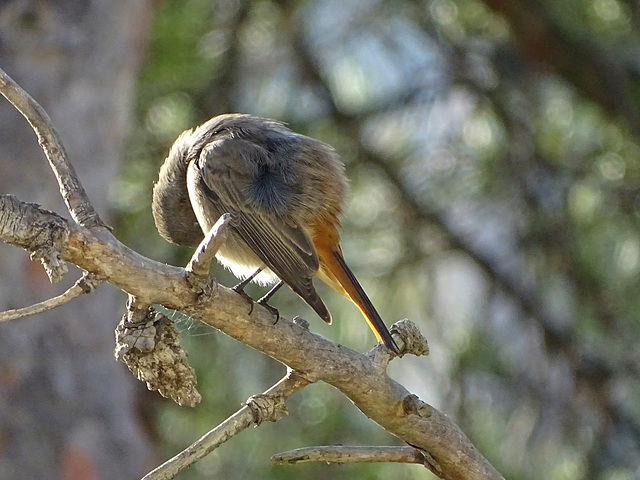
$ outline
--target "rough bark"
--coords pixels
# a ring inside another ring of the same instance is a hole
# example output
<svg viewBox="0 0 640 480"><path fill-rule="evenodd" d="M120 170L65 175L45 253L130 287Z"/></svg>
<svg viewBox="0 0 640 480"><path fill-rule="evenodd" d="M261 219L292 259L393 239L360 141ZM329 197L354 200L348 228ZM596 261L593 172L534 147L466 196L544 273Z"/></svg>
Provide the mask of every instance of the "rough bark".
<svg viewBox="0 0 640 480"><path fill-rule="evenodd" d="M501 480L502 476L482 456L456 424L439 411L423 403L384 373L391 353L381 344L368 355L363 355L328 340L310 331L306 327L283 318L275 322L270 311L259 305L248 305L246 299L232 290L211 281L206 284L191 281L189 271L159 263L143 257L117 241L108 230L100 226L89 229L70 223L67 231L54 236L60 239L56 247L64 259L130 293L141 304L160 304L168 308L179 310L206 323L285 364L310 382L323 381L333 385L349 398L360 410L387 430L423 452L425 456L425 466L442 478L448 480ZM401 351L406 351L411 343L410 328L397 336ZM0 218L7 218L7 212L0 212ZM38 250L40 246L36 245L30 249Z"/></svg>

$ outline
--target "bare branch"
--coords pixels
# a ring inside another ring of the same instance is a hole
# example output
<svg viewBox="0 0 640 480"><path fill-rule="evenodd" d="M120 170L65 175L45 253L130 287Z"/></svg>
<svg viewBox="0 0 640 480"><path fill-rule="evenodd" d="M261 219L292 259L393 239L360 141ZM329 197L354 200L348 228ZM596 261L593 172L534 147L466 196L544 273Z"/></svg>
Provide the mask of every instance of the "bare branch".
<svg viewBox="0 0 640 480"><path fill-rule="evenodd" d="M275 421L285 415L284 400L299 390L311 383L294 371L289 371L286 376L263 394L259 396L259 400L254 397L250 398L245 406L218 426L206 434L196 442L145 476L142 480L167 480L175 477L178 473L210 453L225 442L253 424L259 425L263 420ZM264 414L265 410L273 413L265 418ZM265 402L270 398L275 401ZM273 405L266 406L270 402Z"/></svg>
<svg viewBox="0 0 640 480"><path fill-rule="evenodd" d="M87 195L79 181L74 169L69 161L64 147L48 115L40 105L0 68L0 93L22 114L32 127L56 177L59 184L61 194L73 219L81 225L88 227L99 225L105 226L90 203Z"/></svg>
<svg viewBox="0 0 640 480"><path fill-rule="evenodd" d="M315 462L337 463L341 464L352 463L412 463L424 465L426 460L424 456L418 449L408 446L359 446L331 445L329 446L317 446L300 448L276 454L271 457L271 462L278 464L289 464Z"/></svg>
<svg viewBox="0 0 640 480"><path fill-rule="evenodd" d="M202 241L192 256L186 267L187 276L189 281L193 286L201 291L205 290L211 280L209 273L211 265L215 258L217 252L226 239L228 234L228 227L231 220L231 215L227 213L221 216Z"/></svg>
<svg viewBox="0 0 640 480"><path fill-rule="evenodd" d="M286 397L309 383L322 380L334 386L349 398L361 411L388 431L424 452L430 469L446 480L499 480L503 478L481 455L457 425L436 409L429 406L385 374L388 361L377 346L365 356L307 330L302 321L292 322L282 317L274 324L271 312L258 304L248 309L245 300L233 290L216 284L215 288L194 289L186 269L173 267L145 258L122 244L105 228L84 228L83 223L90 226L99 225L99 219L81 206L86 199L63 172L59 177L63 191L70 209L76 212L78 224L69 224L55 214L12 199L12 218L23 212L48 221L42 223L46 238L53 237L54 251L65 260L109 282L133 296L140 305L160 304L167 308L181 311L218 329L226 334L304 374L304 378L297 376L297 381L284 379L265 394ZM180 470L187 464L181 457L200 458L238 432L260 419L254 408L262 403L261 397L243 409L160 470L159 476L147 476L146 479L171 478L162 472ZM38 249L39 242L34 246L27 235L15 236L13 229L3 227L16 219L5 220L0 209L0 238L33 251ZM40 123L42 112L32 126L46 130L38 134L44 149L51 151L54 134L47 131L49 122ZM410 339L412 328L395 327L395 332L405 347L415 345L417 351L425 351L425 345ZM16 97L14 84L5 75L0 78L0 89L11 98ZM24 100L23 94L18 94L17 106ZM61 150L57 147L55 153L57 157Z"/></svg>
<svg viewBox="0 0 640 480"><path fill-rule="evenodd" d="M85 274L70 288L60 295L44 301L24 308L8 310L0 313L0 322L4 322L38 314L58 307L83 294L89 293L95 289L100 282L90 274Z"/></svg>
<svg viewBox="0 0 640 480"><path fill-rule="evenodd" d="M281 317L275 325L271 313L258 304L250 311L244 299L233 290L220 285L209 292L196 293L187 278L185 269L169 266L143 257L120 243L107 230L91 231L75 224L65 224L67 241L63 243L61 252L64 259L108 281L117 287L133 295L142 303L151 304L158 303L168 308L181 311L214 327L245 344L266 354L295 370L302 372L309 381L322 380L334 386L351 399L360 410L391 433L429 454L432 459L430 463L443 479L489 480L503 477L486 461L460 429L445 415L421 401L385 374L386 361L380 361L379 346L368 354L363 355L326 339L308 330L300 321L295 323ZM412 328L392 328L404 346L412 342L402 337Z"/></svg>

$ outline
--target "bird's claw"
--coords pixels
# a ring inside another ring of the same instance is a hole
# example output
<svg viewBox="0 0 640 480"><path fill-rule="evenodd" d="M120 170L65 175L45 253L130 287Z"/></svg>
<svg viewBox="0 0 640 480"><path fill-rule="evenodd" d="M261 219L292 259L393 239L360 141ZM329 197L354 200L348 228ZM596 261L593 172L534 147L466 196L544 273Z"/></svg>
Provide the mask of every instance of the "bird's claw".
<svg viewBox="0 0 640 480"><path fill-rule="evenodd" d="M262 298L256 302L268 310L271 314L275 316L276 320L275 319L274 325L278 323L280 317L278 309L268 304L266 300Z"/></svg>
<svg viewBox="0 0 640 480"><path fill-rule="evenodd" d="M242 282L232 288L232 290L239 294L244 300L248 302L250 307L249 314L249 315L253 312L254 306L254 301L252 297L246 293L243 289L245 285L242 284L245 282Z"/></svg>

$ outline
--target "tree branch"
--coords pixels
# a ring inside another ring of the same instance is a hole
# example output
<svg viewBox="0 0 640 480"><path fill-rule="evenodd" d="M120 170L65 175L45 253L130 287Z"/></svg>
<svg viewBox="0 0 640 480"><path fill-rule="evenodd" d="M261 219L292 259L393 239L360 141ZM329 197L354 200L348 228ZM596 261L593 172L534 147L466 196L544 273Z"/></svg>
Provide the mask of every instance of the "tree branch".
<svg viewBox="0 0 640 480"><path fill-rule="evenodd" d="M287 375L272 387L261 395L249 398L246 405L237 412L183 451L145 476L142 480L166 480L175 477L178 473L207 455L224 443L253 424L259 425L265 420L274 422L288 414L284 401L291 395L311 383L292 370Z"/></svg>
<svg viewBox="0 0 640 480"><path fill-rule="evenodd" d="M331 445L300 448L276 454L271 457L272 462L278 464L287 464L315 462L337 463L341 464L352 463L376 463L383 462L425 464L426 460L424 455L418 449L408 446L360 446Z"/></svg>
<svg viewBox="0 0 640 480"><path fill-rule="evenodd" d="M100 282L95 280L91 274L85 274L71 287L62 294L52 298L27 307L0 312L0 322L4 322L38 314L58 307L83 294L89 293L95 289Z"/></svg>
<svg viewBox="0 0 640 480"><path fill-rule="evenodd" d="M481 455L457 425L436 409L430 407L386 375L385 368L392 355L383 345L364 355L326 339L304 328L304 322L295 323L281 317L274 325L272 313L260 305L248 306L246 300L234 291L218 284L201 291L192 287L186 269L166 265L144 257L122 244L105 228L84 228L98 224L97 216L84 216L87 211L82 205L76 212L76 199L87 197L75 191L73 182L63 185L63 194L69 199L68 204L78 218L78 224L69 223L51 212L29 205L39 217L52 220L43 228L56 232L56 247L62 258L127 292L143 305L159 304L183 312L216 328L239 341L276 359L305 378L307 382L324 381L339 389L364 413L388 431L429 455L429 468L445 480L498 480L503 478ZM30 242L22 242L1 226L19 222L26 204L19 203L19 208L1 208L15 203L0 202L0 238L33 251L39 247ZM414 329L396 325L394 337L402 353L425 353L425 344L409 337ZM2 77L0 91L10 99L19 91ZM31 116L43 117L39 109L27 109L23 112L32 125L40 125ZM49 132L38 134L50 139L56 136ZM52 148L45 141L42 148Z"/></svg>
<svg viewBox="0 0 640 480"><path fill-rule="evenodd" d="M214 327L253 348L259 350L302 374L311 382L322 380L334 386L350 398L360 410L391 433L431 455L435 469L443 479L485 480L502 478L475 448L461 430L443 414L436 409L426 409L402 386L387 376L384 369L390 355L385 347L377 346L366 356L326 339L285 318L274 324L271 312L257 304L250 315L245 299L232 290L218 284L209 293L196 294L188 281L185 269L166 265L141 256L119 242L106 230L91 231L79 225L62 223L67 229L61 252L64 259L104 279L148 304L157 303L171 309L179 310ZM405 341L396 327L395 338L403 353L407 353Z"/></svg>
<svg viewBox="0 0 640 480"><path fill-rule="evenodd" d="M81 225L90 227L104 224L91 204L80 182L72 165L69 161L64 147L48 115L38 103L0 68L0 93L22 114L32 127L56 177L63 198L73 219Z"/></svg>
<svg viewBox="0 0 640 480"><path fill-rule="evenodd" d="M231 218L231 214L223 214L201 242L186 267L188 281L192 284L194 288L204 291L210 283L211 279L209 273L211 265L215 258L216 254L226 239L228 234L228 228Z"/></svg>

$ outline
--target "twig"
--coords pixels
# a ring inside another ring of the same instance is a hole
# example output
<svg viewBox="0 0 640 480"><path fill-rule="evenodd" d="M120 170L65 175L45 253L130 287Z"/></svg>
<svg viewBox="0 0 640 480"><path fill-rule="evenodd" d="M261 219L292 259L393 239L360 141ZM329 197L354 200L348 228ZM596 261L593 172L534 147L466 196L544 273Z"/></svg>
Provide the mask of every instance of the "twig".
<svg viewBox="0 0 640 480"><path fill-rule="evenodd" d="M217 221L201 242L191 258L185 269L187 273L187 277L190 283L195 287L203 291L210 280L209 271L216 254L227 238L229 224L231 221L231 214L225 213Z"/></svg>
<svg viewBox="0 0 640 480"><path fill-rule="evenodd" d="M402 386L385 375L383 362L373 353L364 355L330 341L308 330L301 321L291 322L284 318L275 324L270 313L262 309L247 312L245 301L232 290L219 285L211 295L194 292L193 287L186 279L185 270L148 259L128 248L104 230L92 231L78 225L60 222L58 226L63 232L62 256L65 260L97 275L148 304L160 304L167 308L181 311L218 329L241 342L270 356L297 371L303 372L307 381L324 381L334 386L349 398L366 415L391 433L429 454L429 469L445 480L502 480L502 476L487 462L455 423L436 409L423 405ZM146 480L171 478L166 476L149 476ZM10 209L17 216L24 208ZM414 342L400 338L402 345ZM394 335L402 333L396 329Z"/></svg>
<svg viewBox="0 0 640 480"><path fill-rule="evenodd" d="M22 114L32 127L57 179L61 194L73 219L79 224L89 228L95 226L105 226L90 202L86 193L79 180L73 167L69 161L64 147L48 115L40 105L0 68L0 93Z"/></svg>
<svg viewBox="0 0 640 480"><path fill-rule="evenodd" d="M393 463L412 463L424 465L425 457L418 449L408 446L353 446L331 445L329 446L317 446L300 448L276 454L271 457L271 462L277 464L291 464L311 462L342 463L372 463L376 462Z"/></svg>
<svg viewBox="0 0 640 480"><path fill-rule="evenodd" d="M175 477L178 473L210 453L225 442L253 424L259 425L263 420L276 421L287 413L284 404L284 400L310 383L307 379L290 370L286 376L263 394L256 398L252 397L245 406L190 446L148 474L144 476L142 480L167 480ZM267 403L272 407L265 418L264 407ZM273 402L265 402L267 398L277 399Z"/></svg>
<svg viewBox="0 0 640 480"><path fill-rule="evenodd" d="M60 295L36 304L18 309L8 310L0 313L0 322L4 322L38 314L58 307L83 294L89 293L95 289L100 282L96 280L91 274L86 274L81 278L70 288Z"/></svg>
<svg viewBox="0 0 640 480"><path fill-rule="evenodd" d="M196 292L187 280L184 269L152 261L124 246L108 230L101 228L86 229L84 225L64 222L51 213L52 223L45 228L53 230L53 222L60 231L61 255L63 259L95 274L147 304L160 304L167 308L181 311L272 357L298 372L304 372L304 378L290 375L263 395L253 399L247 406L169 463L166 468L160 467L158 475L150 474L145 479L167 479L167 469L176 472L197 460L252 423L258 423L264 419L260 406L269 405L269 397L283 399L313 381L323 380L340 390L366 415L388 431L424 452L428 468L444 480L503 480L502 476L487 462L455 423L436 409L430 407L387 376L374 356L364 355L330 341L304 328L300 322L294 323L282 318L275 324L270 313L261 308L247 313L245 301L235 291L220 286L211 292ZM0 234L2 223L10 225L24 208L9 209L11 219L3 222L0 217ZM284 412L276 406L283 404L273 401L273 416L266 416L268 420L276 419ZM0 75L0 92L12 91L6 77ZM52 147L40 141L44 148ZM31 250L28 245L19 244Z"/></svg>
<svg viewBox="0 0 640 480"><path fill-rule="evenodd" d="M210 266L214 259L216 254L226 239L228 230L227 227L231 220L231 215L227 213L221 216L202 241L194 253L186 268L187 271L191 271L198 275L208 275Z"/></svg>

